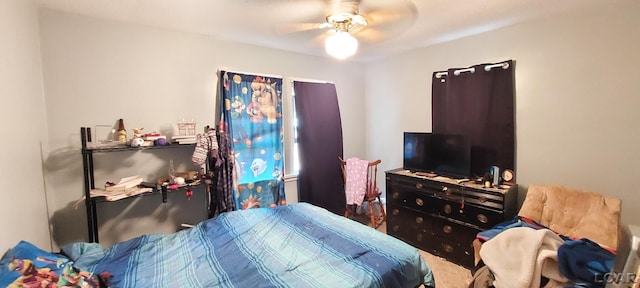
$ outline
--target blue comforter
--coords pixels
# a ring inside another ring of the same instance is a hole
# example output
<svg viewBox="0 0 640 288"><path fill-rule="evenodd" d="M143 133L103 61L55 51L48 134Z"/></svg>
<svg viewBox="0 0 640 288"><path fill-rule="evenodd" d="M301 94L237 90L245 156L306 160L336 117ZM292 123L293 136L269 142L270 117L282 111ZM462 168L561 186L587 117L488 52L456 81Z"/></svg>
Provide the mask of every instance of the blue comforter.
<svg viewBox="0 0 640 288"><path fill-rule="evenodd" d="M193 228L168 235L147 235L117 244L105 250L97 243L73 243L62 248L79 269L95 273L109 272L112 276L110 282L112 287L415 287L421 284L435 286L431 271L417 249L401 241L361 224L306 203L299 203L275 208L262 208L224 213L217 217L200 223Z"/></svg>

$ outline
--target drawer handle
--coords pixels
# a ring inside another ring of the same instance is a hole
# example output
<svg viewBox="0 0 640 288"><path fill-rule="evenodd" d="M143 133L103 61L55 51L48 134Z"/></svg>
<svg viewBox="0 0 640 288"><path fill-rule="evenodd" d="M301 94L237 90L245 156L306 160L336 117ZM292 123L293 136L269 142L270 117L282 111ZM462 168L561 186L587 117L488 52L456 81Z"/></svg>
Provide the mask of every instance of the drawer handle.
<svg viewBox="0 0 640 288"><path fill-rule="evenodd" d="M393 200L394 199L397 199L399 197L399 193L398 192L394 192L392 195Z"/></svg>
<svg viewBox="0 0 640 288"><path fill-rule="evenodd" d="M393 215L396 216L400 214L400 213L399 209L393 209L392 212Z"/></svg>
<svg viewBox="0 0 640 288"><path fill-rule="evenodd" d="M416 238L418 242L422 242L423 238L423 234L422 233L418 233L416 236Z"/></svg>
<svg viewBox="0 0 640 288"><path fill-rule="evenodd" d="M445 252L449 253L453 252L454 249L453 246L446 244L444 244L443 247L445 251Z"/></svg>
<svg viewBox="0 0 640 288"><path fill-rule="evenodd" d="M453 230L451 226L447 225L446 224L443 228L443 232L448 234L452 232Z"/></svg>
<svg viewBox="0 0 640 288"><path fill-rule="evenodd" d="M415 187L418 189L422 189L423 188L423 184L421 183L416 183Z"/></svg>
<svg viewBox="0 0 640 288"><path fill-rule="evenodd" d="M416 219L416 223L420 224L424 222L424 219L421 217L417 217Z"/></svg>
<svg viewBox="0 0 640 288"><path fill-rule="evenodd" d="M485 223L485 225L488 221L488 217L486 215L482 214L478 214L477 217L478 221L482 222L480 223Z"/></svg>
<svg viewBox="0 0 640 288"><path fill-rule="evenodd" d="M399 225L394 225L392 229L394 232L400 231L399 230Z"/></svg>
<svg viewBox="0 0 640 288"><path fill-rule="evenodd" d="M450 214L452 211L451 205L450 204L446 204L444 207L444 211L446 214Z"/></svg>
<svg viewBox="0 0 640 288"><path fill-rule="evenodd" d="M483 195L479 197L479 201L482 203L483 203L487 201L487 197Z"/></svg>
<svg viewBox="0 0 640 288"><path fill-rule="evenodd" d="M415 200L415 201L417 205L422 206L423 206L424 203L422 199L418 198Z"/></svg>

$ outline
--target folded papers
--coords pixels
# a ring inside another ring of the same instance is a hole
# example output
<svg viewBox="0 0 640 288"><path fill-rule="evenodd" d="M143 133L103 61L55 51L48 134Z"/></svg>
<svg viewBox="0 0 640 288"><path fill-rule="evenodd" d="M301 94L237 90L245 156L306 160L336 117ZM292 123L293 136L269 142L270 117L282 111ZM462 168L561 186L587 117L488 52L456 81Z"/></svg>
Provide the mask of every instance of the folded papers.
<svg viewBox="0 0 640 288"><path fill-rule="evenodd" d="M133 196L153 191L153 188L143 187L138 186L143 182L143 178L136 175L137 176L132 176L123 178L115 185L108 186L104 189L92 189L90 192L91 197L104 197L108 201L114 201Z"/></svg>

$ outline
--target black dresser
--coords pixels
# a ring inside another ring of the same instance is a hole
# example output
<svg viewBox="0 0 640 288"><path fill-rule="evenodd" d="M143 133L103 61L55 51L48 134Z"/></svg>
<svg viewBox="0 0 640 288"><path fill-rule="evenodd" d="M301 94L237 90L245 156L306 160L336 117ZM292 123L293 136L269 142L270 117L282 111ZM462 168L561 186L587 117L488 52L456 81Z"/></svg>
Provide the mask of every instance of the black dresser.
<svg viewBox="0 0 640 288"><path fill-rule="evenodd" d="M386 170L387 222L387 233L429 253L443 257L450 261L468 268L473 267L474 261L472 242L478 232L488 229L501 222L512 219L515 215L517 203L517 185L501 188L485 188L481 185L470 182L459 183L454 179L440 176L432 177L421 176L402 169Z"/></svg>

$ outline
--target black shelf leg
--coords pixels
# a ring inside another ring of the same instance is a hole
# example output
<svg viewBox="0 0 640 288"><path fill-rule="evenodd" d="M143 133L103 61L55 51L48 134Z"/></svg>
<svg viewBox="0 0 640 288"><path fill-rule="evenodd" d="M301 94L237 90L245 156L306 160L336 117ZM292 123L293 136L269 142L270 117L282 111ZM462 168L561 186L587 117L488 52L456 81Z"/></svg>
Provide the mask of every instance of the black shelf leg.
<svg viewBox="0 0 640 288"><path fill-rule="evenodd" d="M162 202L165 203L167 202L167 187L166 185L162 185L161 188L162 198Z"/></svg>

